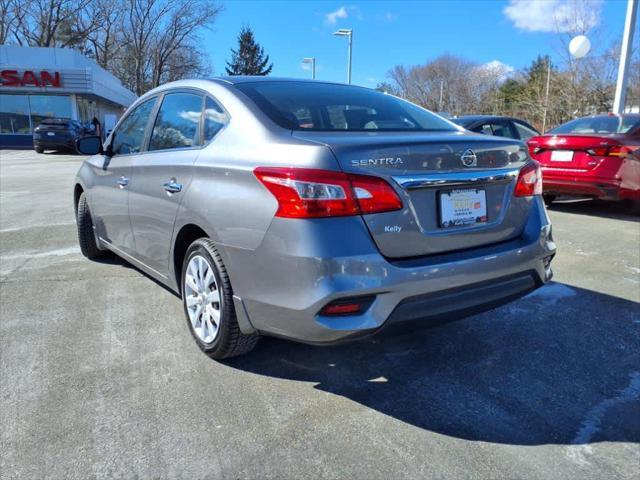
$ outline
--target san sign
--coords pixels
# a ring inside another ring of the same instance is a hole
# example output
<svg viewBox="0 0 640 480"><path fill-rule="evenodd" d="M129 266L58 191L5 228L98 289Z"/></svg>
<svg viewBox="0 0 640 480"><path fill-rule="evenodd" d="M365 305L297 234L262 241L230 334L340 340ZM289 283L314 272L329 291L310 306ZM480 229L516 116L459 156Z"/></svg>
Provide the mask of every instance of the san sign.
<svg viewBox="0 0 640 480"><path fill-rule="evenodd" d="M14 70L2 70L0 73L0 86L5 87L46 87L61 88L62 86L60 71L51 72L44 70L37 72L29 70L22 71Z"/></svg>

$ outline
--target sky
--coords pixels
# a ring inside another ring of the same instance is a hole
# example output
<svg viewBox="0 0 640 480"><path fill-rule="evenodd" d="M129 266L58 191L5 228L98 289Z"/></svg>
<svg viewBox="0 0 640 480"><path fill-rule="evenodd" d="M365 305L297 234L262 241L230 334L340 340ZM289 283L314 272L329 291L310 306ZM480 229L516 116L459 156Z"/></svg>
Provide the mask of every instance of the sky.
<svg viewBox="0 0 640 480"><path fill-rule="evenodd" d="M353 83L373 88L384 80L389 70L400 63L408 66L424 63L448 52L481 64L499 61L510 69L518 70L527 66L539 55L549 54L556 63L561 60L563 49L557 30L567 30L567 24L579 17L593 45L591 54L596 54L599 48L622 36L627 0L412 0L324 1L224 0L224 9L211 30L203 34L205 48L210 57L215 75L224 75L225 62L231 58L231 48L237 48L237 37L242 26L249 26L273 63L272 76L311 78L310 66L300 63L304 57L316 57L316 79L346 82L347 68L347 38L334 36L333 32L339 28L353 28ZM583 6L577 16L575 9L576 2ZM640 35L636 33L636 42L640 42Z"/></svg>

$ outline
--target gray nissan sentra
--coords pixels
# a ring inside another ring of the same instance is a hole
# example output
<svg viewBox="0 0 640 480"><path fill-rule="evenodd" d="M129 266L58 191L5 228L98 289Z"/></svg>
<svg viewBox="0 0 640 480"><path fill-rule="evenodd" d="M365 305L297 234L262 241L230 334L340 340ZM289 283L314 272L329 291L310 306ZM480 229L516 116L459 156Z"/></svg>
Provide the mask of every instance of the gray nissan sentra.
<svg viewBox="0 0 640 480"><path fill-rule="evenodd" d="M103 146L97 136L78 140L79 151L90 155L77 174L74 197L80 246L83 254L93 259L110 250L182 296L188 326L199 347L214 359L248 353L260 335L273 335L321 345L366 336L394 323L414 328L486 310L520 297L551 279L550 264L556 250L543 200L540 169L519 141L470 133L431 112L393 96L365 88L333 83L256 77L233 77L170 83L148 92L129 108Z"/></svg>

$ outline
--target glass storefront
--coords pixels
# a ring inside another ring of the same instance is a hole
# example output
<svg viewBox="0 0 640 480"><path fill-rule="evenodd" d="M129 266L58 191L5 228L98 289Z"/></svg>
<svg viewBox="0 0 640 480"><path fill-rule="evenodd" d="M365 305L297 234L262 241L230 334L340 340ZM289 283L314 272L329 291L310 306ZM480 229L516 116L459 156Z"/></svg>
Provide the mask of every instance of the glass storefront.
<svg viewBox="0 0 640 480"><path fill-rule="evenodd" d="M72 118L72 113L71 97L67 95L16 95L0 94L0 134L31 134L33 128L39 124L45 118L53 117Z"/></svg>

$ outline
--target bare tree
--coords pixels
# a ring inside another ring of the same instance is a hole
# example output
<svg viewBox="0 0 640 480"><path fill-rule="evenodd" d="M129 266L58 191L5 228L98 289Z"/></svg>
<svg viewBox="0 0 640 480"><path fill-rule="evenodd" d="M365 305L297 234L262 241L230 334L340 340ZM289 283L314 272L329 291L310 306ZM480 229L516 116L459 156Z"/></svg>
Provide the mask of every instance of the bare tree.
<svg viewBox="0 0 640 480"><path fill-rule="evenodd" d="M221 10L221 5L207 0L124 0L126 7L123 25L127 41L124 48L123 61L120 69L124 82L137 93L141 94L163 82L171 65L175 66L176 62L172 60L172 56L179 55L184 58L187 51L192 52L198 48L198 35L201 30L211 26ZM194 61L193 54L189 60Z"/></svg>
<svg viewBox="0 0 640 480"><path fill-rule="evenodd" d="M91 0L8 0L13 6L7 23L11 26L11 31L16 42L21 45L25 45L45 47L62 46L76 46L79 38L85 33L75 32L76 24L75 20L89 4Z"/></svg>

